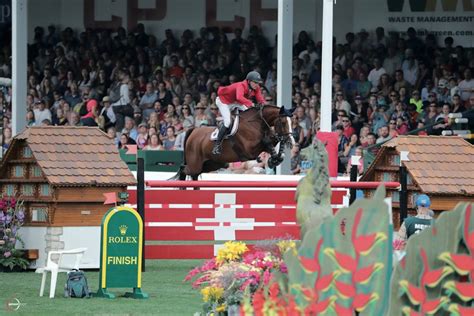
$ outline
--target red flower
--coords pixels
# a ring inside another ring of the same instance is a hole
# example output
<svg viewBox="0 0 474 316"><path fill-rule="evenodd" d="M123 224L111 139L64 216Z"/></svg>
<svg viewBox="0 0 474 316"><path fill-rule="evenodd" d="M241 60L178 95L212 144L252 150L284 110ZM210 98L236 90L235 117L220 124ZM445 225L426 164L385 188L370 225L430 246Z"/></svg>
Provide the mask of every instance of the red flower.
<svg viewBox="0 0 474 316"><path fill-rule="evenodd" d="M435 313L446 304L450 300L446 297L444 296L441 297L434 300L432 300L426 301L421 304L421 311L422 311L424 315L428 314L432 314L431 315Z"/></svg>
<svg viewBox="0 0 474 316"><path fill-rule="evenodd" d="M337 298L334 296L332 296L322 301L318 302L316 300L310 303L305 310L305 315L317 315L325 312L330 307L333 305Z"/></svg>
<svg viewBox="0 0 474 316"><path fill-rule="evenodd" d="M438 258L443 261L447 263L453 268L454 268L457 273L461 275L466 275L470 273L470 272L474 270L474 257L468 255L462 254L451 254L447 252L445 252L440 254Z"/></svg>
<svg viewBox="0 0 474 316"><path fill-rule="evenodd" d="M319 271L319 262L316 260L312 258L305 257L299 256L299 260L304 270L308 273L313 273Z"/></svg>
<svg viewBox="0 0 474 316"><path fill-rule="evenodd" d="M444 267L439 269L431 270L430 269L426 252L424 248L420 248L420 255L422 259L423 267L423 272L421 282L422 286L434 287L438 285L445 276L453 272L453 269L449 267Z"/></svg>
<svg viewBox="0 0 474 316"><path fill-rule="evenodd" d="M321 238L318 242L313 255L313 258L304 257L300 256L298 257L303 268L307 273L313 273L319 271L320 271L320 267L318 257L323 241Z"/></svg>
<svg viewBox="0 0 474 316"><path fill-rule="evenodd" d="M457 304L450 304L448 308L448 311L454 316L469 316L474 315L474 308L470 307L464 307Z"/></svg>
<svg viewBox="0 0 474 316"><path fill-rule="evenodd" d="M265 270L263 274L263 284L265 285L269 284L270 281L272 277L272 275L269 270ZM273 283L276 284L278 283Z"/></svg>
<svg viewBox="0 0 474 316"><path fill-rule="evenodd" d="M411 284L406 280L402 280L399 282L401 289L402 293L406 293L412 304L416 305L420 305L423 301L424 302L426 298L426 294L424 289L420 288L417 287Z"/></svg>
<svg viewBox="0 0 474 316"><path fill-rule="evenodd" d="M328 290L333 283L333 282L341 273L341 272L337 270L329 274L318 278L315 283L315 287L316 291L320 291L324 292Z"/></svg>
<svg viewBox="0 0 474 316"><path fill-rule="evenodd" d="M338 292L338 294L344 298L350 298L356 295L356 289L354 285L346 283L336 280L335 283L336 288Z"/></svg>
<svg viewBox="0 0 474 316"><path fill-rule="evenodd" d="M422 316L422 314L414 310L407 306L405 306L402 308L402 312L407 316Z"/></svg>
<svg viewBox="0 0 474 316"><path fill-rule="evenodd" d="M383 263L375 263L373 264L368 266L357 270L354 274L353 281L356 283L364 284L368 283L371 277L378 271L382 269L383 269L384 265Z"/></svg>
<svg viewBox="0 0 474 316"><path fill-rule="evenodd" d="M277 299L278 296L280 292L279 285L277 282L275 282L270 286L269 291L270 298L274 300Z"/></svg>
<svg viewBox="0 0 474 316"><path fill-rule="evenodd" d="M466 302L471 301L474 297L474 283L471 282L469 283L449 281L443 285L443 288L446 288L449 296L453 293L457 296L462 300Z"/></svg>
<svg viewBox="0 0 474 316"><path fill-rule="evenodd" d="M453 268L447 266L442 268L428 271L423 273L421 283L429 287L434 287L438 285L445 276L453 272Z"/></svg>
<svg viewBox="0 0 474 316"><path fill-rule="evenodd" d="M379 243L387 239L387 237L385 233L379 232L378 233L374 233L369 235L362 235L355 238L354 245L356 252L362 255L366 255L371 252L374 247Z"/></svg>
<svg viewBox="0 0 474 316"><path fill-rule="evenodd" d="M357 268L357 262L352 256L338 252L335 249L331 248L326 248L323 252L327 255L332 258L342 271L344 273L346 273L355 272Z"/></svg>
<svg viewBox="0 0 474 316"><path fill-rule="evenodd" d="M259 289L261 290L258 290L254 293L252 303L253 301L254 312L256 316L263 315L263 309L265 302L265 297L263 291L263 289Z"/></svg>
<svg viewBox="0 0 474 316"><path fill-rule="evenodd" d="M300 316L301 314L293 296L289 296L288 300L288 304L286 309L287 313L288 316Z"/></svg>
<svg viewBox="0 0 474 316"><path fill-rule="evenodd" d="M335 311L337 316L353 316L354 314L352 307L346 308L348 307L344 307L336 303L335 304Z"/></svg>
<svg viewBox="0 0 474 316"><path fill-rule="evenodd" d="M352 306L356 311L361 312L372 302L373 302L379 299L379 294L375 293L366 294L361 293L356 295L353 301Z"/></svg>

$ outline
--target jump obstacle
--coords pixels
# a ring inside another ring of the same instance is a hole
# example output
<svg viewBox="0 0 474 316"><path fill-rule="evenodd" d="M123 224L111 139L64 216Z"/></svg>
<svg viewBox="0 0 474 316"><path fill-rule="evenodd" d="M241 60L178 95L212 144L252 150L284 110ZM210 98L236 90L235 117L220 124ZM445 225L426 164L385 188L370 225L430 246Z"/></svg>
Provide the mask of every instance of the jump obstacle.
<svg viewBox="0 0 474 316"><path fill-rule="evenodd" d="M144 196L145 250L145 259L208 259L213 257L224 240L244 241L250 245L260 240L288 237L299 239L299 228L296 222L296 207L295 194L298 181L146 181ZM365 182L331 181L332 194L331 203L334 212L343 207L348 206L350 188L363 189L376 188L381 182ZM137 206L137 189L129 189L129 202L133 208ZM383 182L387 188L397 188L401 185L397 182ZM201 190L191 190L198 187Z"/></svg>

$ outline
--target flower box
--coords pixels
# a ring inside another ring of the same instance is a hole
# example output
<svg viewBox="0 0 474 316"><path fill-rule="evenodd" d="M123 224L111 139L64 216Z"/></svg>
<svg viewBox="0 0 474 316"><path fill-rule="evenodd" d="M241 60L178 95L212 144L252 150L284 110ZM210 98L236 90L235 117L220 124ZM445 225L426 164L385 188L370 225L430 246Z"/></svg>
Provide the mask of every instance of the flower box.
<svg viewBox="0 0 474 316"><path fill-rule="evenodd" d="M37 249L25 249L24 258L31 261L36 260L39 258L39 250Z"/></svg>

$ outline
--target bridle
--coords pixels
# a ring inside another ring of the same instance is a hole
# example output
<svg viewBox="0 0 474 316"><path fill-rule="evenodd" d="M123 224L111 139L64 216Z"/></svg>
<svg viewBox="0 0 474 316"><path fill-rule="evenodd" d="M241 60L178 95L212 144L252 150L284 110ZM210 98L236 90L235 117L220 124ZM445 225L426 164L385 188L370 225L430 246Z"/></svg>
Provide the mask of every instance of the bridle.
<svg viewBox="0 0 474 316"><path fill-rule="evenodd" d="M283 124L280 120L276 120L275 127L276 134L272 136L276 138L277 142L287 142L289 139L291 134L292 134L288 128L288 132L284 133L280 133L277 131L278 129L283 130ZM267 126L268 130L271 130L271 127L267 120L264 118L263 113L264 106L259 106L259 114L261 119L265 124Z"/></svg>

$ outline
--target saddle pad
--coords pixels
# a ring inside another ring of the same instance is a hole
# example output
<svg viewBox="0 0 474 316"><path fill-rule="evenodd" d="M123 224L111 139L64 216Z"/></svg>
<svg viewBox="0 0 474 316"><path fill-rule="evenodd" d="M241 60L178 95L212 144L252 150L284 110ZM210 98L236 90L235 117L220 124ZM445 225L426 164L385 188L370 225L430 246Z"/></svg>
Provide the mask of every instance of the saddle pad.
<svg viewBox="0 0 474 316"><path fill-rule="evenodd" d="M236 134L236 133L238 129L239 121L239 116L237 115L233 121L231 132L225 135L224 138L225 139L226 139ZM217 140L218 132L219 132L219 128L217 127L211 134L210 139L213 141Z"/></svg>

